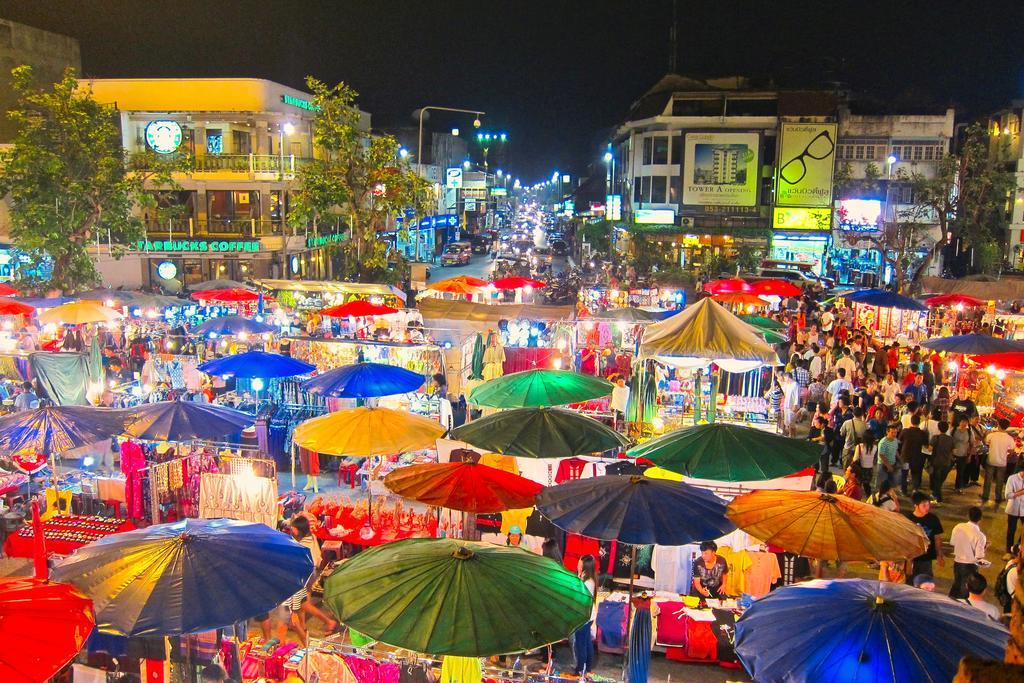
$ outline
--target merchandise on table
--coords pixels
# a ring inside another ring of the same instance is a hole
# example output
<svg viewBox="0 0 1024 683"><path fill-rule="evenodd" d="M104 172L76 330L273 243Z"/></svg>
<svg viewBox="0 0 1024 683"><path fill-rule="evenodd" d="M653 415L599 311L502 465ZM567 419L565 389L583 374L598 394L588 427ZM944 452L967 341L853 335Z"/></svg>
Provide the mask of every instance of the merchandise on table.
<svg viewBox="0 0 1024 683"><path fill-rule="evenodd" d="M57 555L68 555L78 548L106 536L134 529L135 527L130 521L96 516L67 515L53 517L43 522L43 534L48 552ZM25 526L7 539L4 545L4 554L9 557L33 557L34 536L32 526Z"/></svg>

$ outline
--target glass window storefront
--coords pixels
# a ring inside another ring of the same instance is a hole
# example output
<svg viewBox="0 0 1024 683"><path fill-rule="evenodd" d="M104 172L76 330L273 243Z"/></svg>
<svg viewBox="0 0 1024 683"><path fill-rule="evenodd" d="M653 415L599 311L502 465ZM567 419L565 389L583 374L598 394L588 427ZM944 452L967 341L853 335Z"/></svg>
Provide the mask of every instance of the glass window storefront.
<svg viewBox="0 0 1024 683"><path fill-rule="evenodd" d="M797 234L775 233L772 237L771 260L805 263L812 266L814 272L819 275L823 275L825 268L825 258L830 238L826 235L818 234L811 235Z"/></svg>
<svg viewBox="0 0 1024 683"><path fill-rule="evenodd" d="M259 191L207 190L207 216L211 231L226 232L237 232L245 230L245 225L253 219L259 219L260 215L259 200Z"/></svg>

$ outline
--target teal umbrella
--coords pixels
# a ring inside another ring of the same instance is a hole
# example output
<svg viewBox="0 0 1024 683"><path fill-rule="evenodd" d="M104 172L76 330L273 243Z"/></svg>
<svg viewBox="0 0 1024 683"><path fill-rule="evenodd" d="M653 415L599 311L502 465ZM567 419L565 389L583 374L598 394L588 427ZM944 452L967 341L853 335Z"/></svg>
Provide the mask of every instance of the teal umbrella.
<svg viewBox="0 0 1024 683"><path fill-rule="evenodd" d="M470 422L451 431L451 439L463 441L474 446L502 454L533 458L568 457L621 449L628 443L624 437L597 420L566 409L556 408L519 408L504 411Z"/></svg>

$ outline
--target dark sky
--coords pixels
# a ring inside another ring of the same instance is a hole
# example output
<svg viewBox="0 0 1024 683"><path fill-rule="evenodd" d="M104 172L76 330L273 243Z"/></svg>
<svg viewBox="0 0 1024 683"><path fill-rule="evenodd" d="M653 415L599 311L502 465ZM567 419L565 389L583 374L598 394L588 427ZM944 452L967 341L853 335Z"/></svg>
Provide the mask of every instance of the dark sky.
<svg viewBox="0 0 1024 683"><path fill-rule="evenodd" d="M157 2L138 0L2 0L0 16L79 38L85 75L93 76L253 76L299 86L307 73L329 82L345 80L362 93L361 106L373 114L376 127L412 124L411 110L427 104L487 110L485 126L510 131L507 167L528 182L548 177L554 168L576 170L598 157L604 133L622 118L629 105L667 71L672 0L469 2L450 0L420 2L379 0L254 2L235 0ZM795 85L831 78L888 97L907 92L977 114L1024 95L1024 2L933 1L712 1L679 0L679 72L699 76L741 73L774 77L780 84Z"/></svg>

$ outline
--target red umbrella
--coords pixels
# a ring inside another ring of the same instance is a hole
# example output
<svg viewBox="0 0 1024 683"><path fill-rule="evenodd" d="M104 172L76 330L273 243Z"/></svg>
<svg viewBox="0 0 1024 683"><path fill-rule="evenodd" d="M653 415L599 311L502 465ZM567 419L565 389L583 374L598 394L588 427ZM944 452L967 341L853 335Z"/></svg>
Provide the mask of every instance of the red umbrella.
<svg viewBox="0 0 1024 683"><path fill-rule="evenodd" d="M799 287L785 280L775 279L769 279L756 282L752 284L753 294L760 295L775 296L785 298L799 296L803 294L803 290Z"/></svg>
<svg viewBox="0 0 1024 683"><path fill-rule="evenodd" d="M385 315L397 313L398 309L383 305L375 304L368 301L356 299L344 304L325 308L320 311L321 315L332 317L363 317Z"/></svg>
<svg viewBox="0 0 1024 683"><path fill-rule="evenodd" d="M537 483L517 475L484 465L470 462L431 463L402 467L385 476L384 483L395 494L430 505L475 513L490 513L532 507L536 495L543 487Z"/></svg>
<svg viewBox="0 0 1024 683"><path fill-rule="evenodd" d="M217 303L254 302L259 299L259 293L248 290L235 288L233 289L207 290L193 293L193 298L204 301L211 301Z"/></svg>
<svg viewBox="0 0 1024 683"><path fill-rule="evenodd" d="M963 294L944 294L931 297L925 300L925 304L931 307L963 305L966 306L981 306L985 305L985 301Z"/></svg>
<svg viewBox="0 0 1024 683"><path fill-rule="evenodd" d="M11 296L20 294L18 290L5 283L0 283L0 296Z"/></svg>
<svg viewBox="0 0 1024 683"><path fill-rule="evenodd" d="M713 295L725 294L744 293L748 294L753 293L753 289L751 285L741 278L737 278L722 279L709 282L705 284L704 289Z"/></svg>
<svg viewBox="0 0 1024 683"><path fill-rule="evenodd" d="M0 298L0 315L30 315L36 310L33 306L13 300Z"/></svg>
<svg viewBox="0 0 1024 683"><path fill-rule="evenodd" d="M1012 370L1024 370L1024 352L1007 352L1003 353L983 354L971 356L972 363L973 362L986 367L991 365L1001 369Z"/></svg>
<svg viewBox="0 0 1024 683"><path fill-rule="evenodd" d="M496 280L491 283L496 289L507 290L519 289L528 287L537 288L542 288L546 286L544 282L522 277L509 277Z"/></svg>

